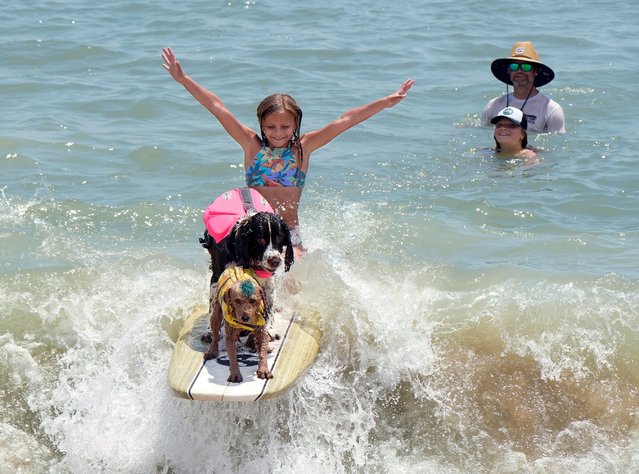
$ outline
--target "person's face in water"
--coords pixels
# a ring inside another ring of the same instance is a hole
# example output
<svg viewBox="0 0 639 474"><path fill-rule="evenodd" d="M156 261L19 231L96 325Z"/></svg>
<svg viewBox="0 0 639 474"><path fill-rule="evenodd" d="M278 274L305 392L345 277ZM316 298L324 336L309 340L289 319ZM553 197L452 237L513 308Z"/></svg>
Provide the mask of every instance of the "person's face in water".
<svg viewBox="0 0 639 474"><path fill-rule="evenodd" d="M263 120L261 126L263 132L271 148L286 147L290 142L295 130L295 118L290 112L284 111L279 112L274 112L266 116Z"/></svg>
<svg viewBox="0 0 639 474"><path fill-rule="evenodd" d="M501 118L495 125L494 138L502 147L506 146L511 149L514 146L522 146L525 132L522 128L506 118Z"/></svg>

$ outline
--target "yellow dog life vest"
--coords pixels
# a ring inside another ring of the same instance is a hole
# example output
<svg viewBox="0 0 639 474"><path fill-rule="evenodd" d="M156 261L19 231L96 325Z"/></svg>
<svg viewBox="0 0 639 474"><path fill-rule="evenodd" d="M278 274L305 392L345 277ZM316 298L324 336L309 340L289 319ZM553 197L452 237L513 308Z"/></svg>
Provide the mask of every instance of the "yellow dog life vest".
<svg viewBox="0 0 639 474"><path fill-rule="evenodd" d="M247 297L255 291L255 287L259 286L255 272L249 269L245 269L242 267L230 267L224 271L218 280L217 287L217 299L221 306L224 318L233 328L254 331L255 327L243 324L237 320L234 308L229 306L224 300L223 296L235 282L243 282L240 287ZM257 326L263 326L266 322L264 317L265 309L263 299L258 309L258 315Z"/></svg>

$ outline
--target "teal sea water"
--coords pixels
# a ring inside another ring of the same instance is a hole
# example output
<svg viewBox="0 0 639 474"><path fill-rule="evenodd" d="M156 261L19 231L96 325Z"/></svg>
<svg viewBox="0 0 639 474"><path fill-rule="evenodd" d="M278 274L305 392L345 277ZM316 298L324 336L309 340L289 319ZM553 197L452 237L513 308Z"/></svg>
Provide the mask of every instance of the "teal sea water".
<svg viewBox="0 0 639 474"><path fill-rule="evenodd" d="M309 2L261 1L95 2L48 0L0 6L0 98L0 472L324 473L639 472L639 175L636 164L639 139L635 117L639 4L588 0L515 4L479 1ZM350 108L392 92L409 76L417 81L405 101L342 135L314 154L299 214L308 255L292 269L303 290L286 301L302 314L319 314L323 334L321 355L306 377L286 397L256 404L210 404L173 398L165 379L174 341L185 317L207 298L208 255L198 244L203 209L222 191L243 185L240 149L211 117L162 69L161 48L173 47L187 73L218 94L242 121L255 127L255 107L266 94L291 92L304 110L303 130L317 129ZM530 136L543 159L538 165L496 160L489 151L493 130L478 125L485 102L506 89L489 73L491 60L506 55L517 40L531 40L557 77L542 90L565 108L568 134Z"/></svg>

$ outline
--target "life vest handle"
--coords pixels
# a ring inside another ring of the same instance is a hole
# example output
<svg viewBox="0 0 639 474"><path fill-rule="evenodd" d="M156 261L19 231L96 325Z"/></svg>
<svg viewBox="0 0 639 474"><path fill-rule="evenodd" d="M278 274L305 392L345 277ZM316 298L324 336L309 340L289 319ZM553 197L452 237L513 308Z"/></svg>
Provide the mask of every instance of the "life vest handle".
<svg viewBox="0 0 639 474"><path fill-rule="evenodd" d="M252 212L256 212L254 202L249 188L242 188L239 190L242 199L242 203L244 208L247 213Z"/></svg>

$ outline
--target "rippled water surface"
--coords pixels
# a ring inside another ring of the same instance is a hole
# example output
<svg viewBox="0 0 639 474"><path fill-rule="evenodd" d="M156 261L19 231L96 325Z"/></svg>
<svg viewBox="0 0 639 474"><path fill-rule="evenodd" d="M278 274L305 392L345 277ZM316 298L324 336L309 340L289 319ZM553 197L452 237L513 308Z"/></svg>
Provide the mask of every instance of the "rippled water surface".
<svg viewBox="0 0 639 474"><path fill-rule="evenodd" d="M127 2L112 0L98 6L78 1L23 2L0 8L2 126L0 132L0 465L7 472L221 472L391 472L638 472L639 410L639 176L635 167L638 131L633 119L637 3L546 2L513 6L487 2L262 2ZM255 107L264 96L279 91L290 92L304 109L304 130L315 130L350 108L390 93L409 77L417 80L406 101L351 130L314 154L299 214L308 255L292 269L303 291L281 298L304 316L319 317L323 333L320 357L296 388L280 399L254 404L210 404L173 398L166 379L173 343L185 317L207 298L208 261L197 240L202 231L201 212L220 192L242 185L241 150L206 111L168 76L159 57L163 46L172 46L189 75L216 92L245 124L256 126ZM544 62L556 71L556 79L542 90L565 108L568 134L530 136L543 158L538 165L496 160L491 153L492 129L478 126L485 101L505 90L489 71L491 60L507 55L514 41L532 39Z"/></svg>

